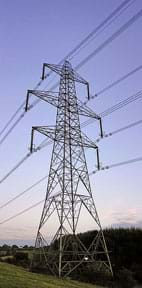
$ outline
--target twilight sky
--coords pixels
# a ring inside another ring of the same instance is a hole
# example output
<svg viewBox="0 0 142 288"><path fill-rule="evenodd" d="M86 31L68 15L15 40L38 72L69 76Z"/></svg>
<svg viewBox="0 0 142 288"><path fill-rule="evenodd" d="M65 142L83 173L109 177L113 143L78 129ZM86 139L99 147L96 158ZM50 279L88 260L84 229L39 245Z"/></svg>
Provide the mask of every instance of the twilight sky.
<svg viewBox="0 0 142 288"><path fill-rule="evenodd" d="M0 0L0 36L1 40L0 51L0 77L1 81L0 98L0 132L9 119L24 100L26 96L27 89L33 89L41 77L42 63L46 62L57 64L64 57L120 4L123 0L73 0L69 1L63 0L24 0ZM128 165L101 171L90 177L93 193L98 213L103 227L124 225L142 227L142 179L141 175L142 161ZM78 70L78 73L90 83L91 94L95 94L111 83L141 64L142 39L141 35L142 27L142 16L131 27ZM40 103L27 114L13 131L0 146L0 180L4 177L23 156L29 151L31 127L41 125L55 125L56 110L45 103ZM30 186L48 173L52 149L52 145L33 155L0 185L0 206ZM132 128L102 140L99 144L101 162L103 166L142 156L141 150L142 144L142 127L139 125ZM36 234L43 206L43 203L32 210L4 224L0 224L0 244L11 241L20 244L33 242ZM106 109L141 90L141 84L142 70L132 76L93 100L88 104L96 113L100 113ZM73 68L107 39L127 21L142 8L142 0L131 1L130 7L124 12L108 27L75 56L70 60ZM140 99L103 119L103 127L105 134L131 123L142 119L141 112L142 103ZM44 198L46 190L46 180L38 186L0 211L0 222L23 210ZM92 139L97 139L99 130L96 121L82 130ZM86 152L89 172L95 169L95 152ZM44 81L40 89L50 90L52 77ZM78 97L84 102L86 95L82 88L77 87ZM82 221L82 230L94 229L90 223ZM53 78L52 85L56 82L58 78ZM81 123L86 119L81 118Z"/></svg>

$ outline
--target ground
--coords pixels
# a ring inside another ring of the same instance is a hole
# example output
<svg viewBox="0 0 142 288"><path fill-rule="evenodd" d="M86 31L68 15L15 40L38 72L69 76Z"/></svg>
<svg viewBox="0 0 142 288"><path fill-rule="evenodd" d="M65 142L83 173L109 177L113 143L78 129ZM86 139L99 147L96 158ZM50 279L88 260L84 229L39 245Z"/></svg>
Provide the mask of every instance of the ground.
<svg viewBox="0 0 142 288"><path fill-rule="evenodd" d="M20 267L5 263L0 263L0 288L102 288L99 286L97 286L79 282L75 281L62 279L58 279L54 277L38 274L32 273L27 271Z"/></svg>

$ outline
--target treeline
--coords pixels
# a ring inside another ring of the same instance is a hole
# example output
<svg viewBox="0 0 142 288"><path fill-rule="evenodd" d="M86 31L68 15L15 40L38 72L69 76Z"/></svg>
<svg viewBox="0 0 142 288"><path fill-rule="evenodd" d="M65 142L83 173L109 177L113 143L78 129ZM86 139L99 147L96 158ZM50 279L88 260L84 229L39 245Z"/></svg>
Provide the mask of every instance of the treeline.
<svg viewBox="0 0 142 288"><path fill-rule="evenodd" d="M118 229L107 229L103 231L107 245L113 268L113 270L117 270L121 268L121 267L125 267L129 269L132 269L134 265L142 265L142 229L132 228L126 229L120 228ZM80 236L81 239L87 248L90 244L93 239L96 232L94 231L87 231L89 232L81 233ZM142 268L141 271L142 273Z"/></svg>
<svg viewBox="0 0 142 288"><path fill-rule="evenodd" d="M119 228L115 229L106 229L103 231L107 245L112 265L114 276L112 279L108 273L99 272L95 271L93 265L89 264L83 267L82 271L79 270L74 273L73 278L79 280L87 282L94 283L110 287L130 288L135 286L135 283L142 284L142 229L134 228L126 229ZM14 258L0 257L1 260L18 265L23 265L24 267L28 267L30 263L30 259L32 254L33 247L25 245L22 249L15 245L12 246L4 245L0 249L1 257L3 252L7 255L13 255ZM87 248L89 246L94 238L96 231L87 231L89 232L81 233L78 235Z"/></svg>
<svg viewBox="0 0 142 288"><path fill-rule="evenodd" d="M115 229L107 229L103 230L112 265L114 276L113 282L108 280L110 282L110 286L115 287L134 287L136 282L142 284L142 229L134 228L125 229L123 228L119 228ZM93 239L97 231L88 231L79 235L81 239L88 248ZM90 270L92 270L92 274L88 272L88 278L92 276L92 282L95 281L95 271L93 276L93 270L90 266ZM105 278L103 281L103 277L101 274L102 282L106 282L108 281ZM113 284L115 279L121 284ZM100 283L100 281L97 282ZM87 279L87 274L86 277Z"/></svg>

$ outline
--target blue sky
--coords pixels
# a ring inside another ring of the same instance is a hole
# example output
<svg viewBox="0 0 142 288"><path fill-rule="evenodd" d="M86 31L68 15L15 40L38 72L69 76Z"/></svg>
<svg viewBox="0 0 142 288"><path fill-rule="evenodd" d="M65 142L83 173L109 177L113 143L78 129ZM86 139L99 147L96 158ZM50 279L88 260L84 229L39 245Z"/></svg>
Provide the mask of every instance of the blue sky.
<svg viewBox="0 0 142 288"><path fill-rule="evenodd" d="M0 57L0 77L1 81L0 114L0 131L13 113L25 99L27 89L32 89L40 79L43 62L56 64L70 52L77 44L112 12L122 1L116 0L75 0L67 1L63 0L21 1L0 0L0 34L1 38ZM122 223L141 226L142 216L142 199L141 188L142 184L141 171L142 163L141 162L100 172L90 178L96 205L103 228ZM97 92L107 85L141 64L142 39L141 41L142 17L119 37L89 61L78 71L90 84L91 95ZM54 125L55 121L56 110L45 103L41 103L28 113L0 147L0 179L29 151L31 127L38 125ZM4 203L48 173L52 147L47 147L40 152L36 153L0 185L0 204ZM105 165L141 156L142 139L141 132L141 125L103 140L99 143L101 163ZM0 238L2 242L14 239L20 243L25 239L25 241L34 239L35 237L43 205L41 204L36 208L0 226ZM142 71L139 72L95 99L88 104L95 112L99 113L142 89L141 84ZM137 0L105 30L71 60L72 66L74 67L122 25L142 8L141 0ZM103 129L107 133L133 122L141 119L141 100L139 100L103 119ZM0 210L0 222L39 201L45 197L46 181L6 208ZM98 137L98 125L94 123L85 127L84 132L93 139ZM95 152L93 164L91 160L93 156L87 151L88 170L92 171L95 167ZM77 92L81 100L85 100L84 90L78 87ZM41 87L50 90L51 85L46 79ZM87 229L93 229L89 225Z"/></svg>

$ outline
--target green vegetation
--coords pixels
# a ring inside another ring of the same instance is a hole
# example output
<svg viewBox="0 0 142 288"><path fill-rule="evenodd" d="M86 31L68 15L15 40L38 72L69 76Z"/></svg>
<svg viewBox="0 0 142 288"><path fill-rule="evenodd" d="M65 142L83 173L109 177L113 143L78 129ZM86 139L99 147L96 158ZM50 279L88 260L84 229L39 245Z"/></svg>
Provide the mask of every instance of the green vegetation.
<svg viewBox="0 0 142 288"><path fill-rule="evenodd" d="M75 281L62 279L61 280L54 277L39 274L35 274L27 271L20 267L5 263L0 263L0 288L101 288L101 287Z"/></svg>
<svg viewBox="0 0 142 288"><path fill-rule="evenodd" d="M137 229L133 228L129 229L124 229L120 228L118 229L108 229L104 230L104 233L111 261L114 274L114 278L110 277L110 274L106 273L103 271L96 271L94 266L90 263L86 263L81 269L75 270L71 277L75 280L98 285L116 288L130 288L134 287L136 283L141 285L142 283L142 229ZM29 277L27 284L20 282L20 286L9 286L13 284L12 280L7 286L1 285L1 271L3 271L0 266L0 288L12 288L17 287L21 288L32 287L36 288L45 287L85 287L83 288L92 287L97 287L95 286L91 286L88 284L84 284L77 282L72 281L68 282L64 280L60 280L60 281L55 278L43 275L30 273L15 266L11 265L11 272L6 272L6 269L10 269L10 265L6 266L3 266L7 275L13 273L10 279L18 279L17 273L28 273L24 278ZM1 264L5 262L26 268L28 270L33 249L33 247L26 246L22 248L18 248L17 246L13 245L14 246L3 245L0 249L0 257L1 265L7 265L5 264ZM87 248L89 247L97 231L89 231L85 233L81 233L78 235ZM40 264L40 271L44 271ZM29 286L25 285L29 285L30 281L34 282ZM16 281L26 281L22 279L23 275L20 280Z"/></svg>

